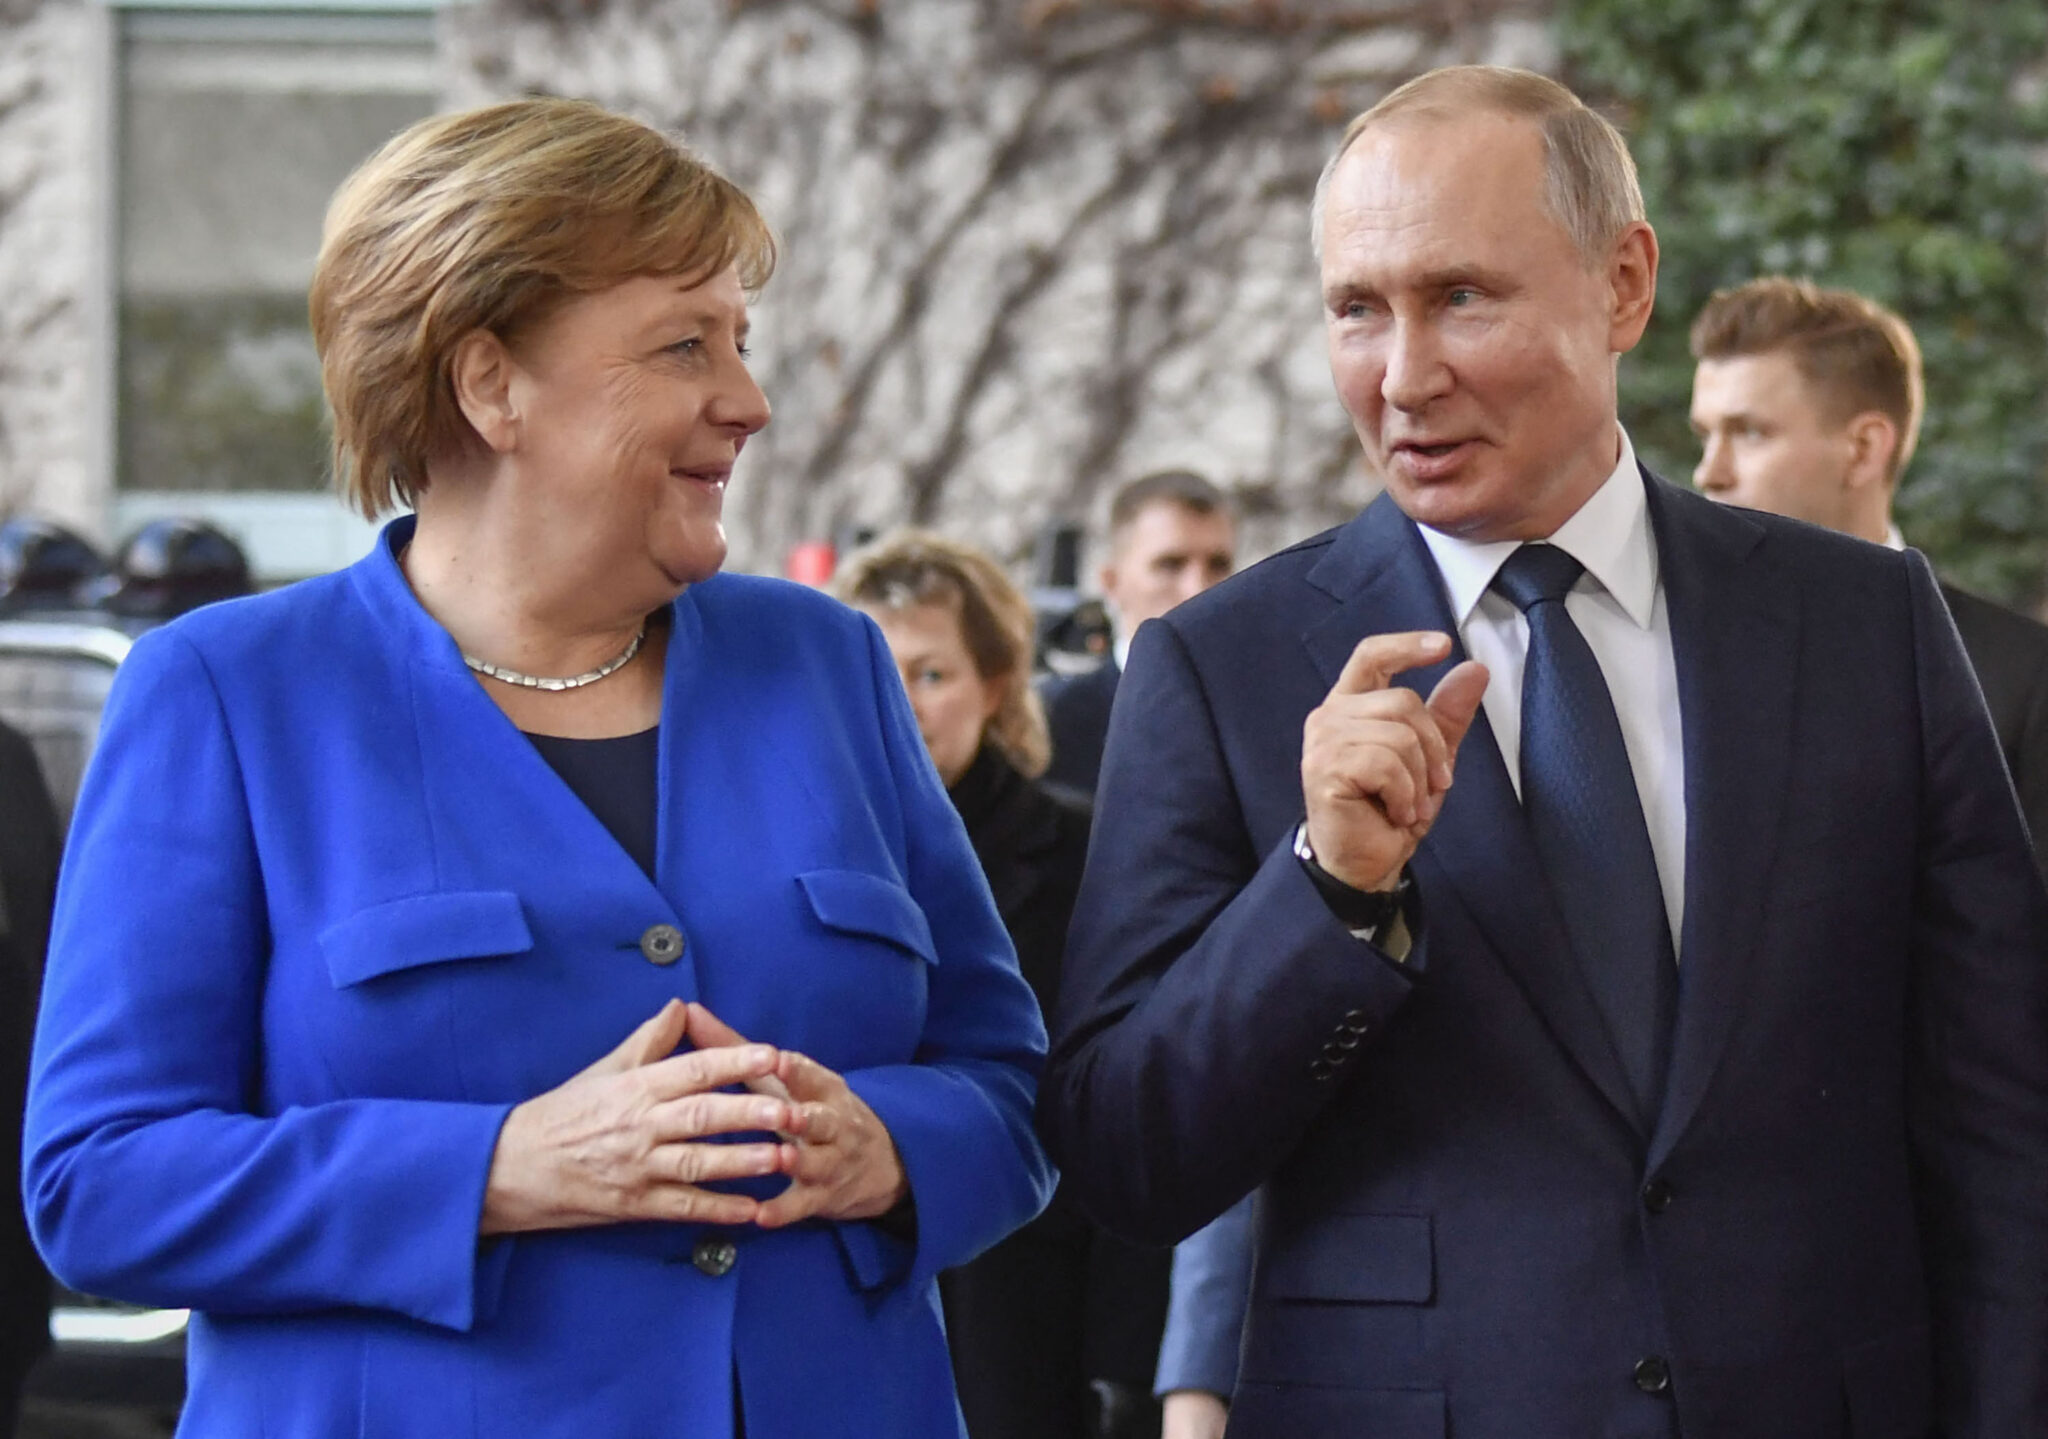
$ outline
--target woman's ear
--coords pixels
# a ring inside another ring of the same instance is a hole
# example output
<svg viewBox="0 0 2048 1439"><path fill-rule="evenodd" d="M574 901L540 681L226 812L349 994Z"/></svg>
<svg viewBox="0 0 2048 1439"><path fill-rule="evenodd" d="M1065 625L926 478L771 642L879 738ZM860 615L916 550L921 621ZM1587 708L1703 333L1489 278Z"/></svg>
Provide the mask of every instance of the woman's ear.
<svg viewBox="0 0 2048 1439"><path fill-rule="evenodd" d="M516 447L519 437L519 414L511 391L515 363L501 339L491 331L479 329L464 336L456 345L451 363L451 383L456 402L476 435L492 451L503 455Z"/></svg>
<svg viewBox="0 0 2048 1439"><path fill-rule="evenodd" d="M984 724L992 721L1010 695L1013 686L1021 682L1016 675L1007 675L985 682L984 712L983 717Z"/></svg>

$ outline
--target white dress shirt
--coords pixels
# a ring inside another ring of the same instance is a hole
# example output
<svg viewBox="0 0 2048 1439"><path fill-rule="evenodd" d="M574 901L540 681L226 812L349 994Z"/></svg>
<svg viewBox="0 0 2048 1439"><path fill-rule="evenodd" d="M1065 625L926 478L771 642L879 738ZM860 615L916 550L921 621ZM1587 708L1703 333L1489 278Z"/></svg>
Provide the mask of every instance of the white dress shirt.
<svg viewBox="0 0 2048 1439"><path fill-rule="evenodd" d="M1607 480L1548 540L1583 564L1585 571L1565 600L1567 611L1595 655L1612 697L1644 813L1676 950L1683 927L1685 812L1681 719L1675 659L1644 486L1630 440L1622 432L1618 464ZM1516 791L1520 794L1520 707L1529 627L1511 601L1487 588L1519 541L1471 542L1423 526L1420 531L1444 580L1465 652L1491 672L1482 705Z"/></svg>

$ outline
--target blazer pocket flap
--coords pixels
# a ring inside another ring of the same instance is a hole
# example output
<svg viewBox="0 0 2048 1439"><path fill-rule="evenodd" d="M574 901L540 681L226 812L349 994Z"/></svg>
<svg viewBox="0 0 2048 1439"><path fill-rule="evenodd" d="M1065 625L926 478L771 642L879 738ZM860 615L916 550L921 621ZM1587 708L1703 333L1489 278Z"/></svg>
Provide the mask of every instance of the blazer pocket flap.
<svg viewBox="0 0 2048 1439"><path fill-rule="evenodd" d="M796 876L819 922L835 931L885 940L930 963L936 963L935 945L926 915L907 890L897 883L863 872L847 870L814 870Z"/></svg>
<svg viewBox="0 0 2048 1439"><path fill-rule="evenodd" d="M359 911L322 932L319 941L334 985L342 989L382 975L426 965L524 952L533 948L531 934L518 896L508 890L426 893L381 903Z"/></svg>
<svg viewBox="0 0 2048 1439"><path fill-rule="evenodd" d="M1271 1246L1261 1260L1257 1286L1270 1297L1312 1301L1426 1303L1433 1299L1434 1275L1432 1222L1428 1215L1331 1213L1317 1216Z"/></svg>

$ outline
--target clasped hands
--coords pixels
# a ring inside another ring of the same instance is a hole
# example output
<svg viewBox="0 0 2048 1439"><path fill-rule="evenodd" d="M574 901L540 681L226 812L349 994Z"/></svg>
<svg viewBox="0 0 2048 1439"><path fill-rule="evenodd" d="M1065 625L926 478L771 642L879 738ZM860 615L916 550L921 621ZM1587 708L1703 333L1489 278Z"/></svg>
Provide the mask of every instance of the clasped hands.
<svg viewBox="0 0 2048 1439"><path fill-rule="evenodd" d="M1309 844L1321 869L1357 889L1383 892L1395 889L1408 862L1434 822L1453 779L1456 754L1480 706L1489 675L1483 665L1466 660L1441 678L1427 700L1392 682L1402 672L1443 660L1450 651L1450 637L1437 631L1371 635L1358 644L1324 700L1306 719L1301 770Z"/></svg>
<svg viewBox="0 0 2048 1439"><path fill-rule="evenodd" d="M835 1072L799 1053L747 1041L700 1004L672 1000L610 1053L564 1083L514 1108L500 1132L488 1178L480 1228L484 1235L649 1220L781 1228L807 1218L854 1220L884 1215L907 1194L907 1181L892 1139L875 1113ZM788 1175L790 1186L769 1201L705 1188L709 1182L774 1175ZM712 1136L751 1132L774 1134L774 1141L712 1142ZM675 1053L686 1038L695 1048Z"/></svg>

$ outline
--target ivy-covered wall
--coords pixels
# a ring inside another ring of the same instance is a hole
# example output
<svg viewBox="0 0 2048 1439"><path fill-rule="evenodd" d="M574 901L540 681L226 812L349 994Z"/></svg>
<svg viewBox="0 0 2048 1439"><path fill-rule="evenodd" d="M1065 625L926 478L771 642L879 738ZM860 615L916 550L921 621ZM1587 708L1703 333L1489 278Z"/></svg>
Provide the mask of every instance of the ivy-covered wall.
<svg viewBox="0 0 2048 1439"><path fill-rule="evenodd" d="M1686 330L1713 289L1778 271L1858 290L1893 306L1913 325L1926 357L1928 413L1917 457L1902 482L1897 514L1904 533L1965 587L2032 606L2048 591L2048 83L2048 5L2012 0L1561 0L1557 22L1566 79L1591 100L1605 103L1630 136L1663 252L1657 316L1642 348L1623 365L1623 409L1644 457L1674 479L1687 477L1698 454L1687 423L1692 368Z"/></svg>

